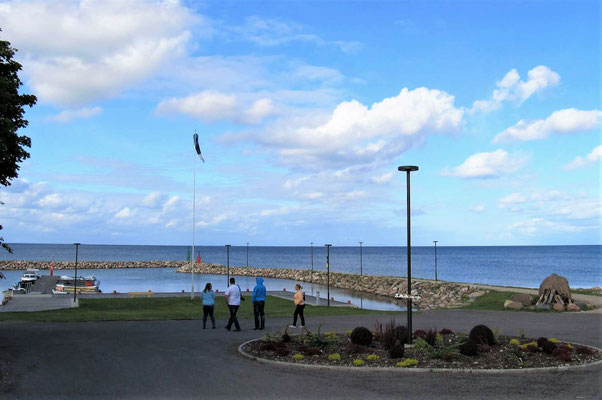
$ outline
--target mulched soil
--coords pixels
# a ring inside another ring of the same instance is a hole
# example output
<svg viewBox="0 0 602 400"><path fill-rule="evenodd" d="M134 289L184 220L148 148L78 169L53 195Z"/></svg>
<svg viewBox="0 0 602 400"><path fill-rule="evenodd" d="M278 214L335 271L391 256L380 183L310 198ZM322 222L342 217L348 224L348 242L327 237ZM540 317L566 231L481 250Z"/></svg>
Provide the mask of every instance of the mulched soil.
<svg viewBox="0 0 602 400"><path fill-rule="evenodd" d="M565 351L571 360L561 359L556 355L544 353L541 348L532 346L528 349L523 349L522 345L538 340L516 337L498 336L494 346L480 346L478 355L469 357L460 354L458 346L467 340L466 335L452 333L441 335L443 341L433 346L425 346L425 342L415 341L414 348L406 349L402 358L392 359L379 338L375 337L369 346L358 346L352 344L348 333L344 334L329 332L318 337L313 333L304 333L290 336L290 341L283 341L281 333L265 336L261 339L246 344L244 349L247 353L265 359L303 364L317 364L335 366L362 367L396 367L398 363L407 359L415 359L419 363L408 368L478 369L517 369L568 366L589 363L602 359L602 351L595 348L562 342L557 343L557 346L570 345ZM340 360L331 360L328 356L336 353L340 354ZM353 365L355 360L361 360L365 363L360 366ZM510 339L517 339L521 345L510 344Z"/></svg>

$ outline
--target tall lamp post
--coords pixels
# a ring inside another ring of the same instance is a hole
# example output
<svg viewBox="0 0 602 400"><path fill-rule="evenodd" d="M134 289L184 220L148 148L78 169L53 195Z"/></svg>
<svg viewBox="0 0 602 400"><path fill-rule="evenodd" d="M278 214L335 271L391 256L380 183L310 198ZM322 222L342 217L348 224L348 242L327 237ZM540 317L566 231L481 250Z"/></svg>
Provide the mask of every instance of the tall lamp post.
<svg viewBox="0 0 602 400"><path fill-rule="evenodd" d="M231 245L227 244L225 246L227 250L227 283L226 288L229 287L229 281L230 277L229 276L229 270L230 266L229 257L230 249Z"/></svg>
<svg viewBox="0 0 602 400"><path fill-rule="evenodd" d="M329 276L330 271L329 258L329 251L332 244L325 244L325 247L327 247L327 260L326 264L327 272L327 290L328 308L330 305L330 295Z"/></svg>
<svg viewBox="0 0 602 400"><path fill-rule="evenodd" d="M363 255L362 248L363 242L361 241L359 242L360 246L360 276L362 276L363 272Z"/></svg>
<svg viewBox="0 0 602 400"><path fill-rule="evenodd" d="M249 264L249 242L245 243L247 244L247 248L246 251L247 249L246 260L246 265L248 268Z"/></svg>
<svg viewBox="0 0 602 400"><path fill-rule="evenodd" d="M196 198L196 157L194 157L193 170L193 205L192 238L192 246L191 269L191 301L195 300L194 299L194 263L195 255L194 257L195 233L195 220ZM193 135L193 140L196 152L201 161L204 163L205 161L202 155L200 147L198 141L198 135L195 129L195 133Z"/></svg>
<svg viewBox="0 0 602 400"><path fill-rule="evenodd" d="M74 304L77 300L76 298L77 288L77 275L78 255L78 248L81 243L74 243L74 244L76 247L75 267L74 286Z"/></svg>
<svg viewBox="0 0 602 400"><path fill-rule="evenodd" d="M313 283L313 277L314 261L314 257L313 242L310 242L311 252L311 265L310 278L310 282ZM313 289L313 284L312 286L312 291Z"/></svg>
<svg viewBox="0 0 602 400"><path fill-rule="evenodd" d="M435 240L434 239L435 251L435 281L437 281L437 242L439 241Z"/></svg>
<svg viewBox="0 0 602 400"><path fill-rule="evenodd" d="M408 338L408 343L412 345L412 311L411 268L411 234L410 201L410 173L413 171L419 171L419 166L399 166L397 171L405 171L407 179L407 275L408 283L407 316Z"/></svg>

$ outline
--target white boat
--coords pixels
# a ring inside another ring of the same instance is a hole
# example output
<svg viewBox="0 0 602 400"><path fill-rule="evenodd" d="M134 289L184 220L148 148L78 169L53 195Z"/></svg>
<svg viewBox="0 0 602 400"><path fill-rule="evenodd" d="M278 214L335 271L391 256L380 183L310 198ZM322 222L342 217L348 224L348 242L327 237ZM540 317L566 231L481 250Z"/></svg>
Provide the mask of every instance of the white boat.
<svg viewBox="0 0 602 400"><path fill-rule="evenodd" d="M29 269L22 275L21 280L21 282L34 282L41 277L35 273L39 271L38 269Z"/></svg>
<svg viewBox="0 0 602 400"><path fill-rule="evenodd" d="M53 294L64 294L73 293L75 290L78 293L96 293L100 292L99 286L100 282L93 276L79 276L75 278L71 276L60 276L55 287L52 291Z"/></svg>

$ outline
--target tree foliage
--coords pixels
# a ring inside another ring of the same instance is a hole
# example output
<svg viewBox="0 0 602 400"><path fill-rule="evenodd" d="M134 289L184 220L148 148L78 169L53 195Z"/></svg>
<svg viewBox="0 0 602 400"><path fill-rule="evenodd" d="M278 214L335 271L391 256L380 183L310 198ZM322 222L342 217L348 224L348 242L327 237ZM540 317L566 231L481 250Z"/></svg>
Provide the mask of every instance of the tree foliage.
<svg viewBox="0 0 602 400"><path fill-rule="evenodd" d="M0 185L7 186L11 185L11 179L18 177L19 163L31 156L24 148L31 147L31 139L25 135L18 136L18 130L27 126L28 121L24 119L24 106L32 107L38 99L33 95L19 93L19 87L23 84L19 78L18 73L22 68L21 64L12 59L16 51L9 42L0 40ZM4 249L10 250L0 236L0 244Z"/></svg>

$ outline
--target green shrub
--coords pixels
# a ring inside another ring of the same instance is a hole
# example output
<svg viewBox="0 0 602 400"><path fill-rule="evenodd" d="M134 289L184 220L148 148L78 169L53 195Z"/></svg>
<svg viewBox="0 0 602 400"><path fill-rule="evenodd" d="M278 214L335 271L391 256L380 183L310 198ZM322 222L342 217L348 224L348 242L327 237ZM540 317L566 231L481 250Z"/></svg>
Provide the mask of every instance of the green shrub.
<svg viewBox="0 0 602 400"><path fill-rule="evenodd" d="M300 360L304 359L304 358L303 354L297 353L292 356L292 358L295 360Z"/></svg>
<svg viewBox="0 0 602 400"><path fill-rule="evenodd" d="M418 365L418 360L417 360L409 358L397 363L396 366L399 367L404 367L404 368L413 366Z"/></svg>
<svg viewBox="0 0 602 400"><path fill-rule="evenodd" d="M520 346L520 341L514 338L510 340L509 344L511 345Z"/></svg>
<svg viewBox="0 0 602 400"><path fill-rule="evenodd" d="M496 344L494 334L490 328L485 325L477 325L470 331L469 336L469 340L476 343L482 344L486 344L491 346Z"/></svg>
<svg viewBox="0 0 602 400"><path fill-rule="evenodd" d="M360 359L356 359L353 361L353 365L356 366L362 366L366 363L362 360Z"/></svg>
<svg viewBox="0 0 602 400"><path fill-rule="evenodd" d="M436 334L435 345L440 346L444 345L443 344L443 339L444 339L442 334L438 333Z"/></svg>
<svg viewBox="0 0 602 400"><path fill-rule="evenodd" d="M397 341L393 347L392 347L388 350L390 358L395 359L404 357L404 351L405 353L404 345Z"/></svg>
<svg viewBox="0 0 602 400"><path fill-rule="evenodd" d="M367 360L370 361L375 361L379 359L380 357L378 355L374 354L371 354L367 356Z"/></svg>
<svg viewBox="0 0 602 400"><path fill-rule="evenodd" d="M328 356L328 359L332 361L340 361L341 359L341 357L339 353L333 353Z"/></svg>
<svg viewBox="0 0 602 400"><path fill-rule="evenodd" d="M427 349L432 346L426 342L427 341L421 338L416 338L414 341L414 348L418 349L419 350L425 350Z"/></svg>
<svg viewBox="0 0 602 400"><path fill-rule="evenodd" d="M555 338L549 338L548 340L551 342L556 344L559 343L559 340Z"/></svg>
<svg viewBox="0 0 602 400"><path fill-rule="evenodd" d="M351 332L350 338L352 343L364 346L369 346L372 342L373 336L371 331L364 327L357 327Z"/></svg>
<svg viewBox="0 0 602 400"><path fill-rule="evenodd" d="M547 354L552 354L557 347L557 345L551 341L548 340L548 341L544 343L542 347L542 351Z"/></svg>

